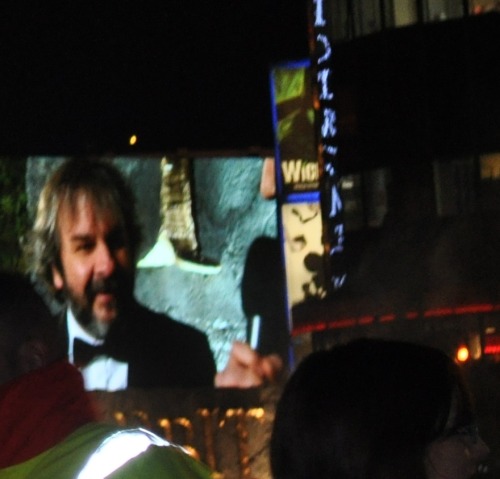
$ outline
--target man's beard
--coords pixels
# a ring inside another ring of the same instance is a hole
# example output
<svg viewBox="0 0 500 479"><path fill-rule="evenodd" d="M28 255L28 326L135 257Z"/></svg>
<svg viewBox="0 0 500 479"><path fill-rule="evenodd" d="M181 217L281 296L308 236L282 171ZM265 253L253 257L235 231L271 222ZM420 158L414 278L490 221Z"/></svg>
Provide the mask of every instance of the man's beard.
<svg viewBox="0 0 500 479"><path fill-rule="evenodd" d="M115 277L104 279L96 279L89 283L84 292L84 298L78 297L69 289L65 289L70 308L79 324L91 335L98 339L104 339L106 336L112 324L124 310L124 303L130 300L133 294L132 287L123 279L119 280ZM111 320L101 321L94 311L95 299L98 294L112 294L115 299L113 306L114 312L114 318Z"/></svg>

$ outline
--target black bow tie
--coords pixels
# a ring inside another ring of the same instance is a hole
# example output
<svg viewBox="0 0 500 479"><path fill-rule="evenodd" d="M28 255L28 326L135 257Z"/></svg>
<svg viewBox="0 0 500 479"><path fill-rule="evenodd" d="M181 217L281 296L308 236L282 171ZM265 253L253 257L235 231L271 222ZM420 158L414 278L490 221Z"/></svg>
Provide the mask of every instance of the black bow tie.
<svg viewBox="0 0 500 479"><path fill-rule="evenodd" d="M84 367L90 363L93 359L99 356L108 355L106 345L99 345L97 346L91 345L76 337L73 342L73 350L74 364L78 367Z"/></svg>

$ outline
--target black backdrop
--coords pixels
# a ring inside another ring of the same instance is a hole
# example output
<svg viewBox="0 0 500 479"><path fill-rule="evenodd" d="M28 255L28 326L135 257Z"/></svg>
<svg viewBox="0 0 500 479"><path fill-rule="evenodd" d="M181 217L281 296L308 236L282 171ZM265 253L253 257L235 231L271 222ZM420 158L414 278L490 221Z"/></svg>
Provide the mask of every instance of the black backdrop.
<svg viewBox="0 0 500 479"><path fill-rule="evenodd" d="M0 6L0 148L2 153L59 153L124 151L129 137L134 132L140 139L136 147L142 151L162 151L182 148L208 150L220 149L273 148L273 139L268 75L271 63L307 56L307 0L220 0L213 2L198 0L111 1L107 0L45 0L41 3L22 0L5 0Z"/></svg>

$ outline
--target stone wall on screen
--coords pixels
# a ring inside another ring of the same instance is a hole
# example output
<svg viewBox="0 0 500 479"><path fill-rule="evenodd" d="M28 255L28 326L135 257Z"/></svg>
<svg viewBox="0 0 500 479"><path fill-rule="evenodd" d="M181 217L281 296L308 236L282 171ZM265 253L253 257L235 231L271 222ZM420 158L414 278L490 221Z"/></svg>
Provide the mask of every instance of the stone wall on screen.
<svg viewBox="0 0 500 479"><path fill-rule="evenodd" d="M253 241L261 236L277 238L276 202L262 199L259 190L263 159L258 158L216 159L194 159L193 170L194 202L193 207L198 228L200 246L203 254L220 262L222 271L215 275L204 275L185 271L175 266L153 269L142 269L138 272L137 297L154 310L164 312L175 318L186 322L204 331L208 336L219 369L224 368L233 340L246 340L248 321L243 311L241 285L247 252Z"/></svg>

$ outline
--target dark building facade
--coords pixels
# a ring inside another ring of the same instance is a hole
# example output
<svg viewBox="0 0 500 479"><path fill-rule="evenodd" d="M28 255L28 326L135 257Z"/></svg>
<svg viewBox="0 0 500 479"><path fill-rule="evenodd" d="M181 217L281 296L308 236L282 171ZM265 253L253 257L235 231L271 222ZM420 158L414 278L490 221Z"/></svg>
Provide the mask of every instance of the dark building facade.
<svg viewBox="0 0 500 479"><path fill-rule="evenodd" d="M497 84L500 75L497 50L500 46L500 14L492 11L481 15L461 15L445 21L421 22L399 28L388 28L337 43L335 47L335 83L338 135L338 156L344 212L347 276L343 287L323 300L302 302L292 308L293 334L297 360L310 349L321 349L359 337L383 337L421 342L438 347L455 356L461 347L466 347L469 355L463 366L473 386L484 434L492 449L491 477L497 477L499 462L497 392L500 388L500 255L498 249L500 242L500 101Z"/></svg>

